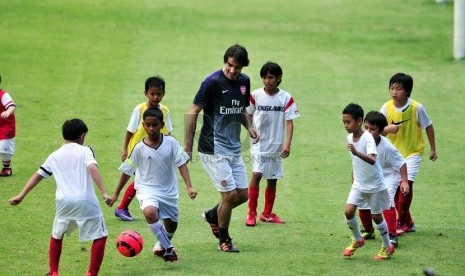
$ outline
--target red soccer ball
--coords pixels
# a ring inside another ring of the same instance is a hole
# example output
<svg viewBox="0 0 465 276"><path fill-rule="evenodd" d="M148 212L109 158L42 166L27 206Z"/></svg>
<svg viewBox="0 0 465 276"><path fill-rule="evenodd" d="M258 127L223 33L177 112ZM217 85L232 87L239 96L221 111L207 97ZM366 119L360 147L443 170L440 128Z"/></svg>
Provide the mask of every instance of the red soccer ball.
<svg viewBox="0 0 465 276"><path fill-rule="evenodd" d="M123 256L128 257L133 257L139 254L143 248L143 239L139 233L133 230L126 230L119 235L117 239L117 248L118 250Z"/></svg>

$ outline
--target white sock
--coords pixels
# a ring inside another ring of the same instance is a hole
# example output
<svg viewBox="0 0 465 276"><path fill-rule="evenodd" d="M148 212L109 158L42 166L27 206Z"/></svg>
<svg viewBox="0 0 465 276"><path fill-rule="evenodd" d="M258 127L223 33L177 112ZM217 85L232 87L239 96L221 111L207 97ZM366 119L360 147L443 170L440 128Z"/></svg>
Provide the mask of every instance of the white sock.
<svg viewBox="0 0 465 276"><path fill-rule="evenodd" d="M151 231L155 237L156 237L163 247L163 248L167 249L173 247L173 246L170 241L168 234L161 223L159 222L161 221L157 221L157 222L152 224L148 224L148 226Z"/></svg>
<svg viewBox="0 0 465 276"><path fill-rule="evenodd" d="M360 230L359 230L357 218L354 215L354 218L350 220L347 220L346 218L346 223L351 231L353 236L356 241L360 241L362 238Z"/></svg>
<svg viewBox="0 0 465 276"><path fill-rule="evenodd" d="M384 247L390 247L391 245L390 239L389 238L387 225L384 219L383 220L380 224L375 225L378 230L382 239L383 248Z"/></svg>
<svg viewBox="0 0 465 276"><path fill-rule="evenodd" d="M157 240L154 247L156 249L161 249L163 248L160 242L159 240L158 242L158 238ZM174 233L167 232L167 235L170 241L171 241L174 235ZM166 229L165 230L166 232Z"/></svg>

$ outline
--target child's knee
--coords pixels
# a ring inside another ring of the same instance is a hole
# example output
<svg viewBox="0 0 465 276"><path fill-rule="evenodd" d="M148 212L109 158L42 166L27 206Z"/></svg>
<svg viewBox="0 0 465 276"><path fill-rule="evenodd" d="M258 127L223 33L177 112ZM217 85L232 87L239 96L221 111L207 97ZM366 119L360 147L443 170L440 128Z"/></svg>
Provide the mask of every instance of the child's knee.
<svg viewBox="0 0 465 276"><path fill-rule="evenodd" d="M344 213L347 220L353 219L355 216L355 215L357 208L356 206L351 204L347 204L345 208L345 212Z"/></svg>
<svg viewBox="0 0 465 276"><path fill-rule="evenodd" d="M159 221L158 210L157 208L153 206L148 206L150 207L146 207L143 211L145 217L147 222L151 224L152 223L157 223L155 222Z"/></svg>
<svg viewBox="0 0 465 276"><path fill-rule="evenodd" d="M375 223L378 224L382 223L383 222L383 218L382 214L372 214L372 218Z"/></svg>

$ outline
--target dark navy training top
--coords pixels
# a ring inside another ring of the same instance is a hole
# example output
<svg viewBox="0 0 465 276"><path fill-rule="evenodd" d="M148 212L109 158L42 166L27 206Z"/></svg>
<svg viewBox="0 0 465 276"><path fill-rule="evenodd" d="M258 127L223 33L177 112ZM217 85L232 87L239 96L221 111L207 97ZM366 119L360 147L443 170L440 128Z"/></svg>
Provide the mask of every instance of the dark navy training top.
<svg viewBox="0 0 465 276"><path fill-rule="evenodd" d="M248 76L241 73L236 80L231 80L226 77L221 69L209 76L203 81L194 99L193 103L204 109L203 122L199 139L198 147L198 151L202 153L229 156L233 156L240 155L241 147L240 135L242 118L245 108L249 105L250 97L250 80Z"/></svg>

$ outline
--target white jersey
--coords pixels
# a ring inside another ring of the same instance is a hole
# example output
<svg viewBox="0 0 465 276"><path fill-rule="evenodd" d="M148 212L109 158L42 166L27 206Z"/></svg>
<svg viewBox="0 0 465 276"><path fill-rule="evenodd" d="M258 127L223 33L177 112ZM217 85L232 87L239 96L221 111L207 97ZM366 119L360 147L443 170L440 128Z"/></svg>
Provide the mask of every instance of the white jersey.
<svg viewBox="0 0 465 276"><path fill-rule="evenodd" d="M56 193L56 217L62 219L89 219L103 216L102 214L98 200L96 196L91 176L88 170L88 166L92 164L98 164L90 147L81 145L76 143L68 143L63 145L57 150L50 154L37 172L46 179L53 174L57 186Z"/></svg>
<svg viewBox="0 0 465 276"><path fill-rule="evenodd" d="M250 105L245 109L249 115L253 115L253 123L259 134L260 138L258 142L254 144L251 139L251 154L270 155L277 155L281 153L283 146L285 136L286 124L286 120L292 120L300 116L299 111L291 95L287 91L280 90L274 95L271 96L266 93L262 87L251 92Z"/></svg>
<svg viewBox="0 0 465 276"><path fill-rule="evenodd" d="M145 144L143 140L136 144L132 153L123 163L118 169L129 176L135 173L135 187L136 191L141 190L154 192L152 193L159 200L166 203L170 203L179 198L178 181L176 169L186 163L190 159L177 140L171 136L167 136L163 135L161 143L157 148L153 148Z"/></svg>
<svg viewBox="0 0 465 276"><path fill-rule="evenodd" d="M377 159L374 165L372 165L364 161L360 158L354 155L349 151L349 153L352 159L353 169L353 186L359 190L363 193L374 193L386 189L386 187L383 181L383 173L380 164ZM373 137L369 132L365 131L357 142L353 142L353 133L348 134L347 138L347 142L354 145L355 149L360 152L367 155L372 154L377 155L377 150L375 141Z"/></svg>
<svg viewBox="0 0 465 276"><path fill-rule="evenodd" d="M377 146L378 155L377 156L377 161L379 162L383 172L384 180L387 186L397 187L400 183L401 180L400 169L405 163L405 159L390 141L389 139L383 136L380 136L381 140Z"/></svg>

